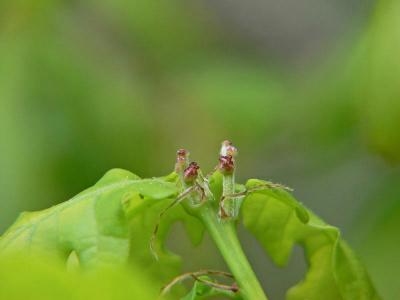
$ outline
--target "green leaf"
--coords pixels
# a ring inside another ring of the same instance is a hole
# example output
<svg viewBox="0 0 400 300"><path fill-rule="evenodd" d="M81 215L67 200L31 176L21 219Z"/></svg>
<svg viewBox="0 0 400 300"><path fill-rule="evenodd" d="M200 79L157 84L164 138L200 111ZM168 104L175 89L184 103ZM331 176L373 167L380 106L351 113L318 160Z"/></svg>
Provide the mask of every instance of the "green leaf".
<svg viewBox="0 0 400 300"><path fill-rule="evenodd" d="M263 189L257 192L274 198L282 202L293 209L298 217L303 223L307 223L309 220L309 216L306 208L299 202L293 198L290 194L286 192L282 189ZM273 183L256 179L250 179L246 184L246 189L253 189L266 184L273 184Z"/></svg>
<svg viewBox="0 0 400 300"><path fill-rule="evenodd" d="M38 251L57 256L66 261L71 253L76 253L82 266L93 266L101 264L123 264L128 260L130 243L129 219L135 212L156 202L170 197L175 197L177 192L174 184L166 182L160 179L142 179L126 170L114 169L105 174L103 178L92 187L79 194L70 200L45 210L36 212L23 212L18 219L0 239L0 251L4 253L16 250L34 252Z"/></svg>
<svg viewBox="0 0 400 300"><path fill-rule="evenodd" d="M277 265L283 266L287 263L292 250L295 244L299 244L304 250L305 256L309 267L304 280L287 291L287 299L294 300L306 299L310 300L322 298L328 300L379 299L366 271L346 243L342 240L338 229L325 223L310 211L306 209L288 193L281 189L270 189L253 192L247 196L243 203L242 210L244 225L259 241L263 247ZM245 187L251 188L267 182L256 180L249 180Z"/></svg>
<svg viewBox="0 0 400 300"><path fill-rule="evenodd" d="M150 241L154 228L159 220L160 213L176 198L177 192L176 181L177 177L172 174L164 178L142 179L126 170L114 169L107 173L92 187L84 191L68 201L42 211L23 213L0 239L0 253L20 251L25 252L45 252L47 256L56 256L72 264L77 259L80 265L87 267L96 267L100 265L122 265L127 262L134 267L140 267L142 275L150 277L154 284L158 284L158 288L172 277L180 274L181 258L165 249L164 243L172 225L178 221L183 223L193 243L197 244L201 241L204 230L203 226L199 220L186 213L184 207L180 205L171 208L161 221L155 245L159 260L155 259L150 250Z"/></svg>
<svg viewBox="0 0 400 300"><path fill-rule="evenodd" d="M22 299L39 300L85 300L90 299L105 300L109 299L118 300L132 299L149 300L155 300L160 290L153 283L142 275L139 269L135 268L128 270L125 268L101 268L88 272L75 272L67 271L64 265L60 264L60 260L51 260L48 256L24 255L5 255L0 258L0 299L18 300Z"/></svg>
<svg viewBox="0 0 400 300"><path fill-rule="evenodd" d="M184 205L177 205L170 209L163 216L161 220L159 218L160 213L175 199L171 199L166 201L158 201L154 203L149 208L143 210L132 219L130 223L131 242L130 253L130 261L135 265L141 267L143 273L149 276L162 286L172 278L179 275L182 271L181 270L182 261L180 257L169 251L165 246L165 242L172 226L177 222L181 222L190 238L192 243L196 245L201 242L204 232L204 227L200 220L191 215ZM158 233L154 245L157 253L158 259L157 261L150 251L149 243L156 225L160 221ZM166 177L164 179L175 183L179 178L173 174Z"/></svg>
<svg viewBox="0 0 400 300"><path fill-rule="evenodd" d="M229 291L215 288L208 285L202 282L198 281L196 281L193 287L189 293L180 300L193 300L206 299L210 297L221 296L232 299L240 300L242 299L239 294ZM203 280L211 281L211 279L207 276L201 276L200 279L205 279Z"/></svg>

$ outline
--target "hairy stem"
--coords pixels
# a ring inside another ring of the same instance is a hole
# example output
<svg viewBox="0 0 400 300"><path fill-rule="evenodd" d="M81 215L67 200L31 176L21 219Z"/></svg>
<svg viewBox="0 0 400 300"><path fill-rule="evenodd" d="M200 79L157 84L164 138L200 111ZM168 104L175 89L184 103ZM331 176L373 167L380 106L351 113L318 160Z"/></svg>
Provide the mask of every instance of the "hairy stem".
<svg viewBox="0 0 400 300"><path fill-rule="evenodd" d="M235 193L235 185L234 174L230 174L228 175L224 175L223 178L223 196L226 197ZM226 198L224 199L222 210L223 208L230 218L236 218L237 214L236 199L230 198Z"/></svg>
<svg viewBox="0 0 400 300"><path fill-rule="evenodd" d="M200 211L200 217L223 257L235 278L239 287L243 299L248 300L268 300L246 257L243 251L237 236L236 229L233 221L223 221L218 218L214 208L209 204L205 204Z"/></svg>

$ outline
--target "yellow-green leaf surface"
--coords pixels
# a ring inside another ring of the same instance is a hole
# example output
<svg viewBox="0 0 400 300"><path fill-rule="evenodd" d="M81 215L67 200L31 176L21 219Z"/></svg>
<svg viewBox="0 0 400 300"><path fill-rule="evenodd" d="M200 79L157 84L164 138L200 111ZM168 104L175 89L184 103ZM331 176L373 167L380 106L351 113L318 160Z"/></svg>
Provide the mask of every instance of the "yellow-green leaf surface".
<svg viewBox="0 0 400 300"><path fill-rule="evenodd" d="M277 265L283 266L287 263L293 248L295 244L299 244L303 249L308 265L308 270L303 281L288 290L286 299L293 300L323 300L360 300L379 299L366 271L347 244L342 240L339 229L325 223L311 212L307 210L288 193L281 189L265 189L253 192L247 196L243 203L242 210L244 225L259 241L263 247ZM251 188L265 184L266 182L252 179L247 182L246 187Z"/></svg>
<svg viewBox="0 0 400 300"><path fill-rule="evenodd" d="M187 213L182 205L175 206L167 212L161 220L157 237L154 247L157 253L158 259L156 260L150 249L149 244L155 225L159 220L159 215L170 203L170 201L160 201L151 206L151 209L144 209L131 220L130 229L131 239L131 243L129 259L134 265L140 267L143 273L151 278L156 282L158 282L160 287L182 272L181 268L182 264L182 258L168 250L165 246L165 242L169 236L170 229L172 225L178 222L182 223L192 242L195 245L201 242L204 231L204 227L200 221ZM180 241L171 236L172 243Z"/></svg>
<svg viewBox="0 0 400 300"><path fill-rule="evenodd" d="M204 232L204 227L200 220L191 216L181 204L170 208L160 221L159 217L161 212L176 199L169 199L165 201L157 201L145 209L141 210L130 221L130 227L131 243L129 259L136 266L140 267L143 273L151 278L161 286L182 272L181 268L182 258L165 248L165 242L167 239L172 225L178 222L182 223L192 243L196 245L201 242ZM154 245L158 257L157 261L150 250L149 243L152 236L155 226L159 221L159 230ZM176 183L178 177L173 173L163 179L166 181Z"/></svg>
<svg viewBox="0 0 400 300"><path fill-rule="evenodd" d="M159 260L155 259L150 250L150 240L155 226L159 221L159 214L177 197L176 175L172 174L164 178L142 179L126 170L115 169L108 172L92 187L84 191L68 201L42 211L23 213L0 239L0 254L4 255L11 252L36 253L45 254L47 258L54 256L59 257L70 265L77 262L84 267L100 267L104 265L123 265L128 263L132 269L139 269L142 277L150 278L157 291L166 282L181 272L181 258L166 249L164 243L173 224L179 221L183 223L193 243L197 243L201 241L204 230L203 226L199 220L189 215L181 205L171 208L161 221L155 244ZM173 292L182 292L178 290Z"/></svg>
<svg viewBox="0 0 400 300"><path fill-rule="evenodd" d="M128 270L125 268L99 268L90 272L70 271L66 271L65 266L61 264L59 260L53 260L47 256L15 255L0 256L0 299L15 300L84 300L92 299L101 300L122 300L129 299L152 300L156 299L159 292L159 288L142 276L140 270L132 268Z"/></svg>
<svg viewBox="0 0 400 300"><path fill-rule="evenodd" d="M160 200L175 197L177 192L175 184L159 179L141 179L137 176L127 171L119 169L114 169L105 174L95 185L79 194L70 200L45 210L36 212L24 212L0 239L0 252L4 253L16 251L43 252L60 257L65 260L74 252L82 266L94 266L106 264L124 264L128 259L131 240L129 222L141 208L150 206Z"/></svg>

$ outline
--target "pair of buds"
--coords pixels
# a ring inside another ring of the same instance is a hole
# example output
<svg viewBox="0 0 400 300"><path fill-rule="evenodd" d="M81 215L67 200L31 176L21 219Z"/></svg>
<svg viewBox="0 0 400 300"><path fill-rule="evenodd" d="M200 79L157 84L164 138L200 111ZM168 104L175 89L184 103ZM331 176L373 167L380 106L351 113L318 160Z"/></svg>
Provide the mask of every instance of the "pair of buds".
<svg viewBox="0 0 400 300"><path fill-rule="evenodd" d="M189 152L183 149L177 150L177 155L175 167L175 171L180 177L183 190L174 201L170 203L167 207L163 209L159 215L159 219L154 229L150 242L150 249L156 259L159 259L155 250L155 242L161 219L168 210L177 205L187 198L193 208L202 206L209 199L214 199L214 196L210 190L208 183L209 176L203 177L199 165L195 162L189 162ZM235 188L235 180L234 176L235 170L235 158L238 152L230 141L224 141L220 151L219 162L214 171L218 169L223 176L222 196L219 200L219 206L218 215L220 219L231 220L237 218L239 214L241 199L252 192L256 192L261 190L278 188L282 189L291 190L291 189L280 184L267 183L244 191L237 192Z"/></svg>
<svg viewBox="0 0 400 300"><path fill-rule="evenodd" d="M218 164L214 170L219 170L223 176L223 197L221 200L219 214L221 218L225 218L236 217L238 212L238 201L229 196L235 193L235 182L234 178L235 166L235 158L238 152L231 142L226 140L227 141L222 142ZM208 190L207 179L202 176L199 165L195 162L189 163L189 153L184 149L177 150L177 157L175 167L175 172L180 174L182 184L185 189L193 192L191 196L188 197L193 205L196 206L200 205L204 202L207 190ZM200 181L196 180L200 177L205 180Z"/></svg>
<svg viewBox="0 0 400 300"><path fill-rule="evenodd" d="M177 151L177 155L175 167L175 172L181 175L184 182L189 184L194 182L198 178L200 169L199 165L195 162L189 163L189 153L186 149L181 149ZM219 162L216 168L224 175L230 175L234 173L235 169L235 158L238 152L231 142L226 140L222 144L219 158Z"/></svg>

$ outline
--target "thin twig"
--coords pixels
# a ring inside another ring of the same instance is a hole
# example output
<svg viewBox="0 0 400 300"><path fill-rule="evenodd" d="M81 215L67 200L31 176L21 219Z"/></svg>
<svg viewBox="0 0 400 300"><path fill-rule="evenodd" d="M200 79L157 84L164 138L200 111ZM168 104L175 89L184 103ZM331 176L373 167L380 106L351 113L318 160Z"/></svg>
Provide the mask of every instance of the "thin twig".
<svg viewBox="0 0 400 300"><path fill-rule="evenodd" d="M243 197L247 195L252 192L261 191L261 190L279 188L284 189L288 191L293 191L293 189L289 187L285 186L281 184L270 183L266 183L246 190L245 191L221 196L220 203L220 214L221 218L227 218L228 216L224 208L225 201L228 199Z"/></svg>
<svg viewBox="0 0 400 300"><path fill-rule="evenodd" d="M227 272L212 270L199 270L201 271L193 272L188 272L180 275L176 277L169 283L161 289L160 297L161 297L168 293L172 287L181 282L189 278L193 278L197 280L199 276L207 275L222 276L220 277L234 278L233 275Z"/></svg>
<svg viewBox="0 0 400 300"><path fill-rule="evenodd" d="M180 194L177 198L166 207L159 215L158 220L152 234L150 241L150 250L156 260L158 260L158 256L157 254L154 246L157 235L159 228L160 223L163 216L167 211L184 200L194 189L194 186L191 186Z"/></svg>
<svg viewBox="0 0 400 300"><path fill-rule="evenodd" d="M228 285L222 284L208 280L203 279L195 275L192 275L192 279L193 277L195 280L217 289L225 290L235 292L235 293L238 292L238 288L235 286Z"/></svg>
<svg viewBox="0 0 400 300"><path fill-rule="evenodd" d="M245 196L250 193L267 189L271 189L278 188L284 189L288 191L293 191L293 189L289 187L282 185L283 184L267 183L269 184L265 184L254 187L246 190L242 192L235 193L228 195L222 196L221 198L221 202L222 202L226 199L241 197Z"/></svg>
<svg viewBox="0 0 400 300"><path fill-rule="evenodd" d="M274 189L278 188L286 190L291 192L295 190L291 188L282 184L278 183L265 183L260 185L259 185L248 190L248 191L252 192L253 191L262 190L266 188L270 189Z"/></svg>

